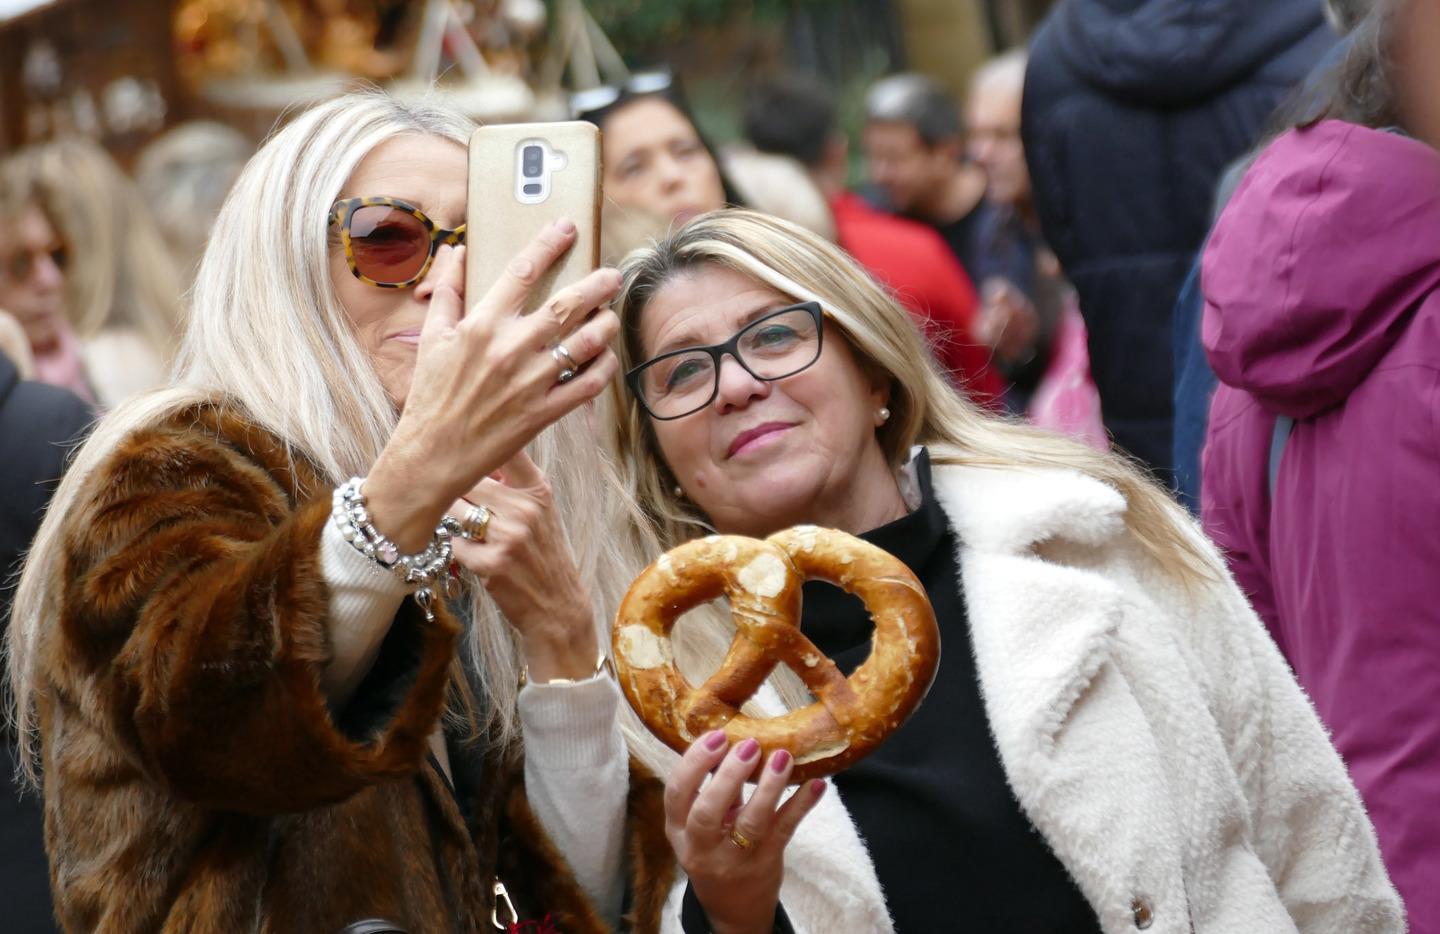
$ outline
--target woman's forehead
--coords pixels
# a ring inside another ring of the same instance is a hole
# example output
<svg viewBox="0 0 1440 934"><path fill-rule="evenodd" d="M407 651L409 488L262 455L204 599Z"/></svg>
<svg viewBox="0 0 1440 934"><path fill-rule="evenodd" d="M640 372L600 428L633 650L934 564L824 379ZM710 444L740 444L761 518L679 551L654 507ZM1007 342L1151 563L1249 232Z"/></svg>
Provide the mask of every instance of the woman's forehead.
<svg viewBox="0 0 1440 934"><path fill-rule="evenodd" d="M603 141L612 152L617 149L628 150L682 135L688 138L696 137L696 130L689 120L676 106L660 97L648 97L634 100L618 108L605 119Z"/></svg>
<svg viewBox="0 0 1440 934"><path fill-rule="evenodd" d="M677 273L656 290L643 311L639 329L644 347L650 353L708 341L718 334L743 325L756 311L790 303L793 299L749 275L724 266L706 265Z"/></svg>
<svg viewBox="0 0 1440 934"><path fill-rule="evenodd" d="M409 134L391 138L378 145L360 161L341 193L341 197L394 197L413 203L429 214L432 209L464 212L468 177L468 163L466 148L456 142L438 137ZM457 224L464 221L463 215L449 218L433 217L438 222Z"/></svg>

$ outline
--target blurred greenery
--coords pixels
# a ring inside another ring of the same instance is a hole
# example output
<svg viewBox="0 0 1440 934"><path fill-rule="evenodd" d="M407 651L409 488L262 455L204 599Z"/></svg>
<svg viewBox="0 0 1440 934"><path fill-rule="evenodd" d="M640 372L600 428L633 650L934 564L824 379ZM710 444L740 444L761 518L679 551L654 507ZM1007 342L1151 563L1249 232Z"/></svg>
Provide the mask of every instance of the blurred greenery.
<svg viewBox="0 0 1440 934"><path fill-rule="evenodd" d="M744 19L756 22L776 22L797 9L823 7L828 0L655 0L585 0L586 8L626 56L647 54L660 47L688 37L692 30Z"/></svg>

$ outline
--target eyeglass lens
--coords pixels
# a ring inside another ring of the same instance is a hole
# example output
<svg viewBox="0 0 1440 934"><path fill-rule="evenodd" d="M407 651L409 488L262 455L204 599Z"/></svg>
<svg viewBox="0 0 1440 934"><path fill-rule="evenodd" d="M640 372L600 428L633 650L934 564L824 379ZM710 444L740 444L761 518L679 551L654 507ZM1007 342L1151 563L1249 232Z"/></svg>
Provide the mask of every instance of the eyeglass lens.
<svg viewBox="0 0 1440 934"><path fill-rule="evenodd" d="M349 236L356 269L364 276L376 282L397 283L409 281L419 274L429 256L432 237L424 223L408 211L387 205L365 205L353 210L349 222Z"/></svg>
<svg viewBox="0 0 1440 934"><path fill-rule="evenodd" d="M745 367L756 377L768 381L791 375L811 365L818 356L820 344L815 318L809 310L801 308L762 318L743 329L737 336L736 352ZM701 409L712 399L718 387L719 371L714 357L708 350L693 350L659 358L642 371L639 383L646 407L658 418L675 418Z"/></svg>

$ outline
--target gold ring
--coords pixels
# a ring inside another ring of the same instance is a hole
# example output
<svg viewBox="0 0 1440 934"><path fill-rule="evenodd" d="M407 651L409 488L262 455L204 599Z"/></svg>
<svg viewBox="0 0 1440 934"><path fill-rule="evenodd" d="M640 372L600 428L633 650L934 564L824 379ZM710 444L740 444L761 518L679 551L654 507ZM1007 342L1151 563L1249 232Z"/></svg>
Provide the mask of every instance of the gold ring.
<svg viewBox="0 0 1440 934"><path fill-rule="evenodd" d="M467 510L464 520L461 522L460 531L461 536L472 541L483 542L490 522L493 517L493 513L488 507L471 505Z"/></svg>
<svg viewBox="0 0 1440 934"><path fill-rule="evenodd" d="M754 847L755 841L750 838L743 833L736 827L732 827L729 836L730 841L737 847L742 850L748 850Z"/></svg>

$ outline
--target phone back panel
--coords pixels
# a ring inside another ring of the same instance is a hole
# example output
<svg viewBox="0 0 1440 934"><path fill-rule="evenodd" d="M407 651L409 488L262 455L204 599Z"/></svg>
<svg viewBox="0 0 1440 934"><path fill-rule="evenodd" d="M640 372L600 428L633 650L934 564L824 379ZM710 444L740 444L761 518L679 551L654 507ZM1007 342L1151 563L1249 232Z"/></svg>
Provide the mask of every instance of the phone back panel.
<svg viewBox="0 0 1440 934"><path fill-rule="evenodd" d="M600 251L599 232L601 185L600 130L589 122L574 121L557 123L501 124L479 127L470 139L467 224L466 310L478 302L503 272L507 265L546 225L564 216L577 226L577 241L533 288L524 309L527 314L540 306L556 291L580 279L598 267ZM536 145L563 156L563 166L548 172L546 196L537 203L525 203L517 183L525 184L526 161L521 155L525 147Z"/></svg>

